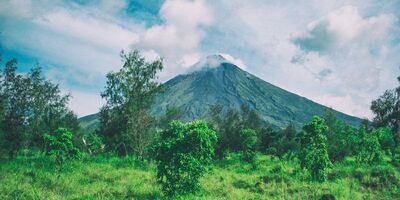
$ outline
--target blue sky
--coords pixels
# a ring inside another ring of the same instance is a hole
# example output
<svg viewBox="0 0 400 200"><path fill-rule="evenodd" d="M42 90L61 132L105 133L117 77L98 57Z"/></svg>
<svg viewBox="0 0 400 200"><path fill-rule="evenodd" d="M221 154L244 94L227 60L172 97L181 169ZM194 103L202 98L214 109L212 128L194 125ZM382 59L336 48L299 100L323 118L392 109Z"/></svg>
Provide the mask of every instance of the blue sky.
<svg viewBox="0 0 400 200"><path fill-rule="evenodd" d="M176 75L190 70L190 66L209 54L221 53L248 71L275 85L346 113L361 117L372 117L369 107L371 100L382 94L385 89L394 88L397 84L395 79L400 73L400 1L392 0L341 0L331 1L309 0L305 1L255 0L250 1L232 0L209 1L205 0L95 0L91 1L77 0L73 1L41 0L0 0L0 51L4 60L14 57L18 59L20 72L25 72L36 63L42 64L46 77L60 84L63 90L72 94L70 106L79 116L96 113L103 102L99 95L105 84L105 73L118 70L121 65L119 54L121 50L140 49L145 57L151 60L160 56L164 58L165 69L160 76L160 81L165 81Z"/></svg>

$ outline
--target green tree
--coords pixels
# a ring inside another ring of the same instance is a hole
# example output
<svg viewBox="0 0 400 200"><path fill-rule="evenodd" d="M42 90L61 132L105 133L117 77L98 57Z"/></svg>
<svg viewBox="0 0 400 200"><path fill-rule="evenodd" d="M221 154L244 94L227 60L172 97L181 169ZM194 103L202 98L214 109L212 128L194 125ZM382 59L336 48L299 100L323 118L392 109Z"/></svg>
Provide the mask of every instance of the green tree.
<svg viewBox="0 0 400 200"><path fill-rule="evenodd" d="M75 147L73 143L72 144L73 135L68 129L64 128L58 128L54 133L50 134L45 134L44 138L47 145L47 154L53 157L54 157L56 165L58 166L58 172L60 173L64 166L65 162L74 159L79 158L79 150Z"/></svg>
<svg viewBox="0 0 400 200"><path fill-rule="evenodd" d="M243 129L240 131L240 135L242 150L242 160L251 164L252 164L253 168L257 167L256 166L256 161L255 159L256 153L257 135L255 130L251 129Z"/></svg>
<svg viewBox="0 0 400 200"><path fill-rule="evenodd" d="M44 146L43 139L44 133L55 131L60 126L66 127L74 131L79 131L79 123L75 114L66 107L69 99L69 95L62 95L58 85L51 82L43 77L40 67L36 66L27 74L17 73L17 61L13 59L6 63L0 79L0 95L1 97L0 104L1 109L0 126L2 133L3 149L7 151L10 159L14 157L17 152L22 148L38 148L44 151Z"/></svg>
<svg viewBox="0 0 400 200"><path fill-rule="evenodd" d="M354 128L347 124L343 121L338 120L334 114L332 109L330 109L325 112L323 118L327 127L326 135L328 140L328 151L329 157L332 162L337 162L342 161L346 156L354 155L354 149L357 144L357 132Z"/></svg>
<svg viewBox="0 0 400 200"><path fill-rule="evenodd" d="M332 165L330 160L328 156L327 141L326 132L328 128L325 124L324 119L319 117L315 116L312 121L304 125L303 129L304 131L301 137L301 149L299 157L301 166L309 171L311 175L314 180L323 181L327 180L327 169Z"/></svg>
<svg viewBox="0 0 400 200"><path fill-rule="evenodd" d="M157 174L158 182L161 183L163 191L166 195L171 196L178 194L191 193L197 191L199 188L199 178L210 169L214 152L214 146L217 140L217 134L211 129L210 129L204 121L195 121L185 124L178 121L173 121L168 128L161 133L159 144L155 147L156 151L155 159L157 164Z"/></svg>
<svg viewBox="0 0 400 200"><path fill-rule="evenodd" d="M150 114L150 109L153 103L155 94L161 90L161 85L157 80L157 73L163 69L162 59L156 60L152 62L148 62L140 55L139 51L135 50L126 54L122 50L121 55L123 63L122 68L117 72L111 72L107 74L107 84L105 89L101 95L107 102L100 112L100 124L98 132L103 137L108 148L115 151L120 155L134 154L143 159L146 147L151 141L153 129L156 121Z"/></svg>
<svg viewBox="0 0 400 200"><path fill-rule="evenodd" d="M397 145L400 144L400 89L400 85L398 88L391 90L386 90L382 96L375 100L371 104L371 109L375 116L373 120L373 124L376 128L383 127L389 127L393 136L394 140ZM400 83L400 76L397 78Z"/></svg>
<svg viewBox="0 0 400 200"><path fill-rule="evenodd" d="M365 126L361 125L359 129L359 134L360 140L359 147L356 158L359 163L369 164L369 165L383 161L383 153L379 140L378 136L379 132L378 130L368 133L366 130Z"/></svg>
<svg viewBox="0 0 400 200"><path fill-rule="evenodd" d="M82 137L82 140L85 147L85 149L89 155L96 155L100 153L104 150L104 145L102 140L97 134L93 133L88 133Z"/></svg>
<svg viewBox="0 0 400 200"><path fill-rule="evenodd" d="M17 66L17 62L14 58L6 63L3 72L3 77L0 81L2 94L1 95L3 99L3 119L1 123L2 131L3 149L8 152L9 159L12 159L18 151L26 145L26 141L27 135L25 131L27 117L29 109L28 94L28 82L26 78L20 74L16 73Z"/></svg>

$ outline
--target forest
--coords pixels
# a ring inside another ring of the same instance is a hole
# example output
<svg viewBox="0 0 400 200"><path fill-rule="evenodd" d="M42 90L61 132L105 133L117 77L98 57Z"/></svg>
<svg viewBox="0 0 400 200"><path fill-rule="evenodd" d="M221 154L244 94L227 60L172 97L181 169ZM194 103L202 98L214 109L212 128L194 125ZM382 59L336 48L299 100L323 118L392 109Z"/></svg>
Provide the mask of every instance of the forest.
<svg viewBox="0 0 400 200"><path fill-rule="evenodd" d="M59 85L46 78L38 64L26 73L19 73L17 60L13 59L1 63L0 86L0 199L325 199L400 199L400 79L398 88L389 88L372 102L370 108L374 115L373 119L365 119L356 127L336 118L332 109L326 109L325 114L313 117L301 126L289 123L282 129L263 122L258 113L247 104L243 104L240 109L226 108L217 102L208 110L209 118L183 122L178 120L182 110L178 107L168 107L162 116L153 116L150 111L156 94L169 89L156 79L164 67L162 59L147 61L138 50L127 52L121 51L122 66L119 70L106 75L107 83L100 95L106 102L99 112L99 126L93 131L82 128L76 115L68 106L71 95L63 93Z"/></svg>

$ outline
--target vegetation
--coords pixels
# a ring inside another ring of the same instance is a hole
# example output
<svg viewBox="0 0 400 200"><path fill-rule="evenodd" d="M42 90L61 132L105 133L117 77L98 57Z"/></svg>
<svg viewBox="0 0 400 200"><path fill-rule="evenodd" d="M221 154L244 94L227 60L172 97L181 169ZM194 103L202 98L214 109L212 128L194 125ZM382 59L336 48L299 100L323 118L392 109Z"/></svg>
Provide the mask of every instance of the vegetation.
<svg viewBox="0 0 400 200"><path fill-rule="evenodd" d="M301 137L301 149L299 153L299 157L301 166L306 169L310 172L311 176L314 180L323 181L327 180L327 169L331 167L331 162L328 155L327 142L326 134L327 128L323 119L319 117L314 117L312 121L303 127L304 131Z"/></svg>
<svg viewBox="0 0 400 200"><path fill-rule="evenodd" d="M315 116L302 126L302 131L297 131L299 124L289 123L282 129L264 121L250 103L241 105L239 109L216 104L211 107L207 121L197 120L185 123L178 121L182 113L181 108L170 106L165 111L165 115L158 118L151 115L150 108L154 102L156 93L162 91L163 85L157 82L157 73L163 69L162 59L147 63L137 50L126 54L122 52L123 67L118 71L107 74L107 86L101 96L108 102L100 111L100 125L96 131L90 132L79 127L76 116L66 107L70 95L63 95L57 85L44 78L39 67L35 67L27 74L17 73L16 60L8 60L0 76L0 199L191 199L386 199L400 199L399 95L400 89L390 90L373 102L371 108L375 115L372 123L366 120L356 127L336 118L336 113L328 109L323 116Z"/></svg>
<svg viewBox="0 0 400 200"><path fill-rule="evenodd" d="M296 161L275 159L271 156L258 153L256 157L258 168L254 170L248 165L243 165L240 154L234 153L229 155L224 159L214 161L214 166L212 171L199 179L200 189L197 193L176 196L172 199L308 199L319 199L323 196L331 195L338 199L400 199L400 169L386 164L375 164L371 166L360 165L351 157L347 158L342 162L335 165L328 172L328 180L322 183L311 181L308 173L302 170ZM151 162L141 162L132 156L122 157L108 155L86 156L65 166L58 179L55 175L55 165L50 158L34 152L29 152L25 155L18 156L11 161L5 160L0 160L0 173L1 177L0 192L0 199L135 199L168 199L164 194L162 188L157 182L157 166Z"/></svg>
<svg viewBox="0 0 400 200"><path fill-rule="evenodd" d="M197 191L199 188L199 178L203 176L205 172L209 171L213 156L214 156L214 146L217 139L217 135L213 130L209 129L206 123L202 121L195 121L185 124L178 121L172 121L168 129L167 129L161 133L160 144L157 145L156 150L157 152L155 158L157 165L157 180L161 183L162 188L166 195L171 196L178 194L192 193Z"/></svg>
<svg viewBox="0 0 400 200"><path fill-rule="evenodd" d="M58 171L60 172L63 168L65 161L71 160L79 157L79 151L74 145L72 142L73 134L67 129L63 128L59 128L52 134L46 134L44 137L47 147L46 153L51 156L54 157L56 165L58 166Z"/></svg>
<svg viewBox="0 0 400 200"><path fill-rule="evenodd" d="M242 129L240 132L240 137L242 149L242 160L245 162L247 162L253 165L253 168L256 168L255 157L256 152L257 136L256 131L252 129Z"/></svg>
<svg viewBox="0 0 400 200"><path fill-rule="evenodd" d="M100 124L98 133L103 136L105 143L110 150L122 155L134 154L143 159L146 147L150 144L150 139L152 136L152 130L155 120L150 114L149 110L155 95L161 89L160 84L156 81L157 77L157 72L163 70L162 60L160 59L152 62L148 62L140 55L138 51L133 51L126 54L122 50L121 55L123 63L122 68L117 72L112 72L107 74L107 84L105 90L101 95L107 102L105 106L101 108L100 117Z"/></svg>

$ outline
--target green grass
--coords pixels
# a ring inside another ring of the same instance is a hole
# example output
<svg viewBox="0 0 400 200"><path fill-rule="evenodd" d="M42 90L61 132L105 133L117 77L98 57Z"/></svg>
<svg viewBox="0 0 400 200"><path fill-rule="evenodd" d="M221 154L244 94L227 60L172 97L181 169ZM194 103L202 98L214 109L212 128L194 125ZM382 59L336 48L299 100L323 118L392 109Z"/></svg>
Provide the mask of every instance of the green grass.
<svg viewBox="0 0 400 200"><path fill-rule="evenodd" d="M177 197L176 199L286 199L320 199L323 194L330 194L339 199L400 199L400 178L399 169L389 164L370 166L359 166L350 158L335 166L329 173L329 181L322 183L310 181L309 174L301 170L295 161L287 161L275 159L264 155L257 155L258 169L253 171L250 165L240 162L238 155L232 154L227 159L215 162L214 170L201 179L202 189L196 194ZM131 157L121 158L110 156L87 157L66 165L59 178L52 160L39 154L33 154L18 157L12 161L0 160L0 199L164 199L160 186L155 182L155 165L150 162L140 162Z"/></svg>

